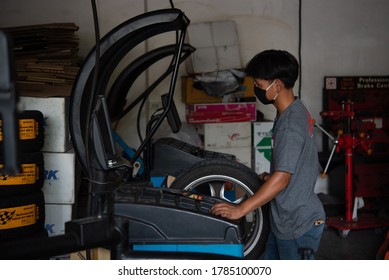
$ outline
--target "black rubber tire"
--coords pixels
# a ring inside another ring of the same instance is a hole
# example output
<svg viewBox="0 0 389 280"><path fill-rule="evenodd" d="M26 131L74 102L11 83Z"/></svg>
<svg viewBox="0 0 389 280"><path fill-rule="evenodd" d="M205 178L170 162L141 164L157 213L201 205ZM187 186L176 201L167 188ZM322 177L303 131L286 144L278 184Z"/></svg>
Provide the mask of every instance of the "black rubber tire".
<svg viewBox="0 0 389 280"><path fill-rule="evenodd" d="M18 123L18 132L19 130L18 139L18 150L21 152L34 152L39 151L43 148L44 142L44 117L41 111L34 110L27 110L16 114L16 119ZM0 137L0 154L2 153L4 144L3 143L2 137ZM0 124L0 132L2 127Z"/></svg>
<svg viewBox="0 0 389 280"><path fill-rule="evenodd" d="M34 192L39 190L43 187L44 183L44 161L43 152L36 152L30 153L19 154L19 161L21 169L19 174L13 175L0 174L0 198L11 196L19 194L25 194ZM4 163L3 159L0 155L0 164Z"/></svg>
<svg viewBox="0 0 389 280"><path fill-rule="evenodd" d="M44 228L45 215L44 196L43 191L38 191L33 193L4 198L0 195L0 242L12 240L17 238L30 236L39 232Z"/></svg>
<svg viewBox="0 0 389 280"><path fill-rule="evenodd" d="M180 174L175 179L170 187L174 189L183 190L224 198L225 187L227 182L231 183L235 186L235 190L238 191L238 199L230 202L240 203L244 198L252 196L262 185L256 173L246 166L236 161L219 159L214 160L205 160L191 167L191 169ZM264 251L270 227L269 220L269 205L265 205L246 215L247 225L248 225L246 230L247 234L244 246L244 255L245 259L258 259Z"/></svg>

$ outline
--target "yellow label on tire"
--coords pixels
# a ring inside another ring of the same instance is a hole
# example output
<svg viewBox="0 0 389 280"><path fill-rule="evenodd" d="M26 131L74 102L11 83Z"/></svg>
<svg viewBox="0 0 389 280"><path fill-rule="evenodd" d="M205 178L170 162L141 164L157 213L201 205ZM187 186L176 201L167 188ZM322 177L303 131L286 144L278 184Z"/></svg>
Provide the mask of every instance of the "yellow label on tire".
<svg viewBox="0 0 389 280"><path fill-rule="evenodd" d="M14 175L8 175L0 174L0 186L3 185L18 185L31 184L35 184L39 178L39 168L36 163L32 163L30 164L22 164L21 167L21 173ZM0 165L0 168L2 168L2 165Z"/></svg>
<svg viewBox="0 0 389 280"><path fill-rule="evenodd" d="M39 132L39 129L38 122L37 122L33 119L21 119L23 120L19 120L19 139L22 140L28 140L35 139Z"/></svg>
<svg viewBox="0 0 389 280"><path fill-rule="evenodd" d="M19 122L19 139L22 140L29 140L36 139L38 134L39 134L39 123L34 120L36 119L20 119ZM0 141L3 141L2 126L2 122L0 119Z"/></svg>
<svg viewBox="0 0 389 280"><path fill-rule="evenodd" d="M35 224L39 218L39 207L35 204L25 205L16 207L8 208L4 208L0 209L0 230L16 228L27 226Z"/></svg>

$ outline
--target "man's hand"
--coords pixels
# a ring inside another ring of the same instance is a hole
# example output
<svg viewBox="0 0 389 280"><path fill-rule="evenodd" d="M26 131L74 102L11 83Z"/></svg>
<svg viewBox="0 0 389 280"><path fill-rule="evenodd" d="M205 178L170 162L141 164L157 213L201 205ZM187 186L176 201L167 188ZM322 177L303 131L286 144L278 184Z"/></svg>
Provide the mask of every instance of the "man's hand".
<svg viewBox="0 0 389 280"><path fill-rule="evenodd" d="M236 205L225 203L218 203L213 205L210 211L213 215L222 216L220 217L227 218L233 220L237 220L245 215L241 210L239 206L240 205Z"/></svg>

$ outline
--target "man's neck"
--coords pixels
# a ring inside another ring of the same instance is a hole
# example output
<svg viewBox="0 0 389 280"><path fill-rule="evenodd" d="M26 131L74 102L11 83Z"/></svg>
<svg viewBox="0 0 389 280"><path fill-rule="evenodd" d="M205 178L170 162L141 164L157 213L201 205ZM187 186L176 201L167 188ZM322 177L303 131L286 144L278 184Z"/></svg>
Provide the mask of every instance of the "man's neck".
<svg viewBox="0 0 389 280"><path fill-rule="evenodd" d="M278 97L275 101L274 105L276 108L279 114L280 114L287 109L286 108L294 102L296 98L295 97L292 89L284 89L282 93L282 91L280 92Z"/></svg>

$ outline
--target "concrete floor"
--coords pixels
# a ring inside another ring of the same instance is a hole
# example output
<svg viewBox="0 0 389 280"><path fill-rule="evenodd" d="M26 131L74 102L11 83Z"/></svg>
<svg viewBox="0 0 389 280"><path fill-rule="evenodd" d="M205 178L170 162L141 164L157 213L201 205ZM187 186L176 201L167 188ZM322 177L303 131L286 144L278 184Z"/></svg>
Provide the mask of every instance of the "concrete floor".
<svg viewBox="0 0 389 280"><path fill-rule="evenodd" d="M340 236L338 229L327 225L324 231L319 249L315 259L328 260L375 260L379 248L384 242L388 228L388 223L384 224L384 221L389 222L389 198L384 198L376 202L375 211L371 212L363 211L363 209L358 210L358 217L363 218L363 220L368 222L377 220L383 223L382 227L363 229L355 229L350 231L345 238ZM319 194L319 197L323 204L325 210L328 217L335 217L344 216L345 209L344 204L344 200L333 196Z"/></svg>
<svg viewBox="0 0 389 280"><path fill-rule="evenodd" d="M349 232L346 237L341 237L338 229L331 226L326 225L316 259L327 260L375 260L379 247L381 246L385 239L388 227L386 224L381 227L362 229L354 229ZM333 217L344 216L344 205L336 202L340 201L329 197L319 196L322 201L328 217ZM370 219L382 221L389 221L387 205L389 205L386 199L385 203L386 207L380 207L382 211L376 211L375 214L371 213L359 213L358 217L365 217L364 221L371 221Z"/></svg>
<svg viewBox="0 0 389 280"><path fill-rule="evenodd" d="M315 259L322 260L375 260L378 249L384 241L385 237L385 230L380 228L374 229L361 229L351 230L345 238L340 237L337 229L330 227L326 227L324 231L319 249Z"/></svg>

